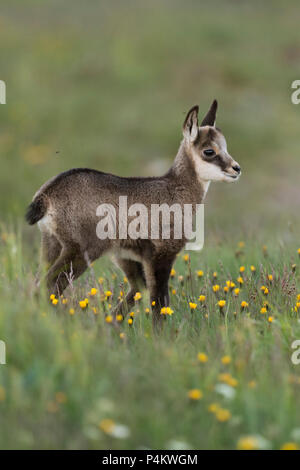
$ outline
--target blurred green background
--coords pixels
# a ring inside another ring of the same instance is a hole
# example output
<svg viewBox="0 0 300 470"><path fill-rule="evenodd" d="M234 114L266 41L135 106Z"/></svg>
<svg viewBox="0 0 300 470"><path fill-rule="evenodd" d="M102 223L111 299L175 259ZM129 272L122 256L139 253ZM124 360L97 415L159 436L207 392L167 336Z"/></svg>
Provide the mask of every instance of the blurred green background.
<svg viewBox="0 0 300 470"><path fill-rule="evenodd" d="M185 112L197 102L203 115L214 97L219 99L218 124L226 136L230 152L242 166L243 176L237 185L216 184L211 187L207 200L206 223L213 233L230 234L237 230L255 234L263 231L282 236L299 226L299 172L300 168L299 137L300 108L291 103L291 82L300 78L299 2L263 1L155 1L64 1L13 0L1 3L0 30L0 79L7 83L7 105L0 105L0 202L1 220L21 218L36 189L50 177L70 167L90 167L123 175L160 175L169 167L176 153L181 137L181 127Z"/></svg>

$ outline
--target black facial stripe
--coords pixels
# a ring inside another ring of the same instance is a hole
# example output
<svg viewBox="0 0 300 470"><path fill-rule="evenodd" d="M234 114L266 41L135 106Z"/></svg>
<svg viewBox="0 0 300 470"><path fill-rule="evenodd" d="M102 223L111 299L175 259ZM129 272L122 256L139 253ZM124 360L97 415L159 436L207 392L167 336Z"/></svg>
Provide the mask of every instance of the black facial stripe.
<svg viewBox="0 0 300 470"><path fill-rule="evenodd" d="M219 154L218 154L211 158L208 158L204 156L203 159L208 162L211 163L215 164L215 165L220 167L223 171L227 168L227 164L226 163Z"/></svg>

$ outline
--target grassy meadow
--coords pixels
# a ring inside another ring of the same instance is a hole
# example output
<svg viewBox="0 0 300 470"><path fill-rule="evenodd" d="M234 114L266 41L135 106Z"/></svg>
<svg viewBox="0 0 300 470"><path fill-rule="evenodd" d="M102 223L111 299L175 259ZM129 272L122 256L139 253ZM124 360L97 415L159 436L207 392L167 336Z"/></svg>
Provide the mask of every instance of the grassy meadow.
<svg viewBox="0 0 300 470"><path fill-rule="evenodd" d="M0 339L6 342L6 365L0 365L0 449L53 449L261 449L300 448L300 366L291 362L293 340L300 339L299 140L299 108L291 103L291 82L299 77L298 21L300 10L299 2L258 2L212 1L92 2L87 6L77 0L55 1L13 0L0 5L0 80L6 81L7 105L0 105ZM184 113L197 102L203 115L214 97L219 99L218 125L227 138L229 151L243 168L239 183L211 185L205 207L205 247L200 253L184 252L178 256L170 283L171 302L160 336L153 335L148 292L141 291L129 315L117 330L110 323L110 310L129 287L123 274L106 257L98 261L58 299L50 301L42 286L38 296L35 283L40 257L38 228L25 226L24 213L35 191L50 177L72 167L90 167L123 175L160 175L170 166L179 145Z"/></svg>

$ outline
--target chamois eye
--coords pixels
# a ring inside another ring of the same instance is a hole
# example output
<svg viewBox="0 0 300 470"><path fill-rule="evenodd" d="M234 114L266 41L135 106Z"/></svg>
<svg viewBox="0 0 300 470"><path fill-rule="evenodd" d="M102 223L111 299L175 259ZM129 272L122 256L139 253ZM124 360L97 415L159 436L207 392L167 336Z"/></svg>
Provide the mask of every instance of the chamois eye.
<svg viewBox="0 0 300 470"><path fill-rule="evenodd" d="M204 155L208 157L211 157L215 155L215 151L212 149L207 149L203 151Z"/></svg>

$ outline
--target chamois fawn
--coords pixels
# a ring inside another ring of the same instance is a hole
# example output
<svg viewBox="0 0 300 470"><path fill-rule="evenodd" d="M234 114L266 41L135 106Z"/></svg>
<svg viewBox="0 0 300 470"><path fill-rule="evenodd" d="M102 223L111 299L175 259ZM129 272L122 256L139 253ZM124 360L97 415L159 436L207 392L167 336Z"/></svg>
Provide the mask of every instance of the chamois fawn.
<svg viewBox="0 0 300 470"><path fill-rule="evenodd" d="M215 127L217 103L215 99L199 128L198 121L198 106L194 106L187 114L183 126L183 138L173 164L167 173L159 177L121 177L86 168L76 168L62 173L46 182L36 193L26 213L26 220L31 225L38 223L42 237L42 250L43 256L50 266L46 276L49 292L57 295L61 294L68 285L71 273L73 279L78 278L87 268L89 264L108 251L112 251L117 264L122 268L129 282L130 286L126 299L118 304L114 311L114 317L118 313L124 316L134 301L134 296L142 284L149 289L152 308L154 326L159 323L161 308L169 305L168 281L172 265L178 252L184 247L187 239L183 236L179 239L174 239L174 220L171 224L171 239L156 238L122 238L118 236L102 239L97 236L96 229L98 221L97 208L100 204L107 204L119 211L119 196L127 196L128 205L143 204L149 209L151 205L176 204L182 207L186 204L192 204L193 209L203 202L211 181L233 182L239 178L241 171L240 166L227 152L226 140L220 130Z"/></svg>

